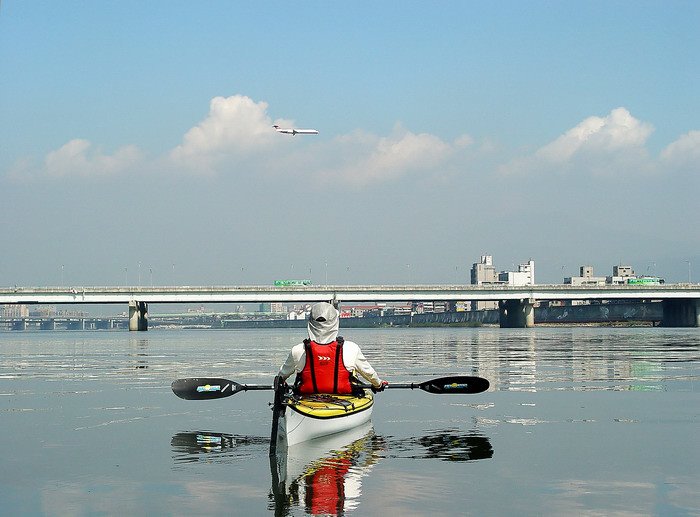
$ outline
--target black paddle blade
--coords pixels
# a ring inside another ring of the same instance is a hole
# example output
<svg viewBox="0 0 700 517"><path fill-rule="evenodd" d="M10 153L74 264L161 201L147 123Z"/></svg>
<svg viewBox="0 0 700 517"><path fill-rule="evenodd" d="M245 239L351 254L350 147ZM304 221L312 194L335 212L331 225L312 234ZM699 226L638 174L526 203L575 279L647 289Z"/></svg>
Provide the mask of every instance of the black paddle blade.
<svg viewBox="0 0 700 517"><path fill-rule="evenodd" d="M450 376L426 381L415 386L424 391L435 394L474 394L483 392L489 389L490 384L488 380L484 378L472 376Z"/></svg>
<svg viewBox="0 0 700 517"><path fill-rule="evenodd" d="M177 379L171 385L172 390L178 397L188 400L204 400L224 398L232 395L244 389L242 385L230 380L218 378L188 378L186 379Z"/></svg>

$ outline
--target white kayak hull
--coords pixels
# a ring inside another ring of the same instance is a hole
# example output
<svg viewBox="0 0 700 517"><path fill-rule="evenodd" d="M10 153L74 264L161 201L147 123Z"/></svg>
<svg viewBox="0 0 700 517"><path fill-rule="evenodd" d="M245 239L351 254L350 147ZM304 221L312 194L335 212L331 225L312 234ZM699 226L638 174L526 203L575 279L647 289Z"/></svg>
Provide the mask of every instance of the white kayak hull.
<svg viewBox="0 0 700 517"><path fill-rule="evenodd" d="M279 419L279 434L284 437L287 446L291 446L304 442L350 430L370 421L372 412L372 407L364 411L344 417L337 418L330 420L320 420L292 411L287 411L285 415Z"/></svg>
<svg viewBox="0 0 700 517"><path fill-rule="evenodd" d="M351 430L365 424L371 420L373 405L373 395L368 390L363 397L337 396L328 396L322 395L318 397L327 397L329 402L324 403L322 398L318 402L312 399L290 400L280 414L278 420L277 447L290 447L297 444ZM347 406L343 409L332 402L338 398Z"/></svg>

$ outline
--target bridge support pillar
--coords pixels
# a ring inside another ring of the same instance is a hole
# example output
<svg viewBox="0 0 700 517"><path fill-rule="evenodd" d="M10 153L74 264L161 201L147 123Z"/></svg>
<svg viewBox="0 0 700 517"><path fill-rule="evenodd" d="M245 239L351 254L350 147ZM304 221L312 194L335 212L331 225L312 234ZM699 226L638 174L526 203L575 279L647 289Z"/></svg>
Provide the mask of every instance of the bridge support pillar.
<svg viewBox="0 0 700 517"><path fill-rule="evenodd" d="M529 328L534 327L534 299L522 299L520 300L505 300L499 302L499 322L501 328Z"/></svg>
<svg viewBox="0 0 700 517"><path fill-rule="evenodd" d="M666 299L662 301L663 314L662 317L662 326L667 327L700 327L700 300L692 299Z"/></svg>
<svg viewBox="0 0 700 517"><path fill-rule="evenodd" d="M131 301L129 303L129 331L146 331L148 328L148 320L147 305L145 302Z"/></svg>

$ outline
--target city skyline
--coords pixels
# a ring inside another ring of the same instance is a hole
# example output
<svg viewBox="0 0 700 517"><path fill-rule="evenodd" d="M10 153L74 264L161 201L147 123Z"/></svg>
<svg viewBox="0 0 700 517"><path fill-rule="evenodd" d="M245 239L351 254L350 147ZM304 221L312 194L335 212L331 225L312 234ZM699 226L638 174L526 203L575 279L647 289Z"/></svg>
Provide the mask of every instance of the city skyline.
<svg viewBox="0 0 700 517"><path fill-rule="evenodd" d="M629 264L641 275L663 276L669 283L700 279L700 209L695 195L700 189L700 65L699 3L694 2L553 4L545 2L483 4L459 2L349 5L211 2L200 5L183 2L57 3L4 1L0 6L0 208L3 245L0 285L266 285L282 278L309 278L316 284L468 283L471 265L488 253L503 271L532 258L537 264L537 283L557 283L587 264L606 274L614 264ZM314 128L320 133L310 138L277 134L272 125Z"/></svg>

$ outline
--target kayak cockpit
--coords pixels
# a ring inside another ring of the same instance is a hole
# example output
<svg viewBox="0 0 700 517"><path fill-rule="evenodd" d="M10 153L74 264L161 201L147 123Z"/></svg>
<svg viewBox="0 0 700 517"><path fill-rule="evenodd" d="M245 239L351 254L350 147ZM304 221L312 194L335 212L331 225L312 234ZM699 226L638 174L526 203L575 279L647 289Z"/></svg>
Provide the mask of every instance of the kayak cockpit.
<svg viewBox="0 0 700 517"><path fill-rule="evenodd" d="M322 419L344 418L350 415L370 409L374 402L374 397L370 390L366 390L360 395L317 394L302 396L293 395L286 398L286 407L300 414L311 418Z"/></svg>

